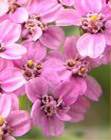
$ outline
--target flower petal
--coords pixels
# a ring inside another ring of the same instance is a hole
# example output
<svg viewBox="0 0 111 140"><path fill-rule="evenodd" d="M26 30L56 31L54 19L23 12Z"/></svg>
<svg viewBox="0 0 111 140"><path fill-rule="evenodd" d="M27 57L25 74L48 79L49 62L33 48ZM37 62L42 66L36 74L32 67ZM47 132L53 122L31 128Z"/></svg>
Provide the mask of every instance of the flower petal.
<svg viewBox="0 0 111 140"><path fill-rule="evenodd" d="M79 37L67 37L65 41L64 50L64 54L65 52L66 59L70 59L73 58L73 59L77 57L79 55L77 51L76 45L78 38Z"/></svg>
<svg viewBox="0 0 111 140"><path fill-rule="evenodd" d="M28 19L28 15L29 17L28 12L26 9L27 8L21 7L17 9L13 14L9 15L11 20L16 23L23 23L27 21Z"/></svg>
<svg viewBox="0 0 111 140"><path fill-rule="evenodd" d="M62 44L64 40L64 33L62 29L58 27L49 27L44 33L40 40L41 43L45 46L46 46L51 49L58 49Z"/></svg>
<svg viewBox="0 0 111 140"><path fill-rule="evenodd" d="M78 51L79 52L81 56L86 57L88 56L92 58L96 58L100 56L104 51L106 47L106 41L104 35L101 34L93 35L86 33L88 34L83 34L85 35L81 36L77 43L77 47Z"/></svg>
<svg viewBox="0 0 111 140"><path fill-rule="evenodd" d="M86 79L87 85L87 90L85 94L88 98L94 101L98 101L101 95L102 95L102 91L101 87L93 77L89 76L88 75Z"/></svg>
<svg viewBox="0 0 111 140"><path fill-rule="evenodd" d="M30 81L26 84L26 90L25 88L26 92L26 93L30 101L31 100L33 102L40 98L41 98L42 95L47 94L48 90L48 88L47 81L43 78L37 78L35 79L34 79Z"/></svg>
<svg viewBox="0 0 111 140"><path fill-rule="evenodd" d="M10 95L9 95L4 94L0 96L0 115L6 118L7 116L8 118L8 114L9 116L11 109L11 104L12 106L11 101Z"/></svg>
<svg viewBox="0 0 111 140"><path fill-rule="evenodd" d="M57 16L56 19L56 25L59 26L69 26L79 24L80 16L76 14L78 13L74 12L76 11L72 9L64 9L60 10L60 11Z"/></svg>
<svg viewBox="0 0 111 140"><path fill-rule="evenodd" d="M16 95L14 94L10 94L12 105L11 109L14 110L19 110L19 101Z"/></svg>
<svg viewBox="0 0 111 140"><path fill-rule="evenodd" d="M87 90L87 88L86 81L84 79L80 78L73 78L69 79L68 81L66 81L63 83L56 89L55 96L58 96L63 99L66 104L69 105L73 104L77 99L80 95L84 95L86 90Z"/></svg>
<svg viewBox="0 0 111 140"><path fill-rule="evenodd" d="M27 133L31 128L31 121L30 117L28 113L24 111L18 111L20 110L16 111L12 111L10 115L7 120L8 123L11 128L13 128L13 130L12 135L15 136L21 136Z"/></svg>
<svg viewBox="0 0 111 140"><path fill-rule="evenodd" d="M36 40L40 39L40 37L41 37L43 33L42 29L38 26L37 25L35 32L32 36L32 40L34 41L38 41Z"/></svg>
<svg viewBox="0 0 111 140"><path fill-rule="evenodd" d="M79 97L77 101L72 105L71 106L71 110L70 108L69 115L70 115L72 119L71 118L71 122L78 122L83 120L85 116L86 111L88 110L90 106L90 102L85 98L83 97Z"/></svg>
<svg viewBox="0 0 111 140"><path fill-rule="evenodd" d="M95 13L93 12L97 12L97 13L101 11L103 6L103 1L102 0L96 1L98 0L94 0L93 2L90 0L78 0L80 1L76 0L75 1L75 3L74 4L76 9L80 11L80 12L84 14L92 12Z"/></svg>
<svg viewBox="0 0 111 140"><path fill-rule="evenodd" d="M2 53L0 53L0 57L3 57L1 58L12 60L19 59L27 52L26 48L18 44L14 43L12 44L7 44L6 46L6 50Z"/></svg>
<svg viewBox="0 0 111 140"><path fill-rule="evenodd" d="M26 55L21 59L33 60L38 62L45 58L47 53L47 51L45 47L38 41L36 43L32 42L24 42L24 46L26 47L27 51Z"/></svg>
<svg viewBox="0 0 111 140"><path fill-rule="evenodd" d="M18 69L13 69L11 70L12 69L8 70L3 74L7 74L6 75L10 73L10 75L5 79L4 80L2 84L2 89L7 92L12 92L18 89L26 84L26 81L23 76L21 72L18 71Z"/></svg>
<svg viewBox="0 0 111 140"><path fill-rule="evenodd" d="M60 120L56 117L51 118L53 119L49 119L44 123L45 127L43 129L43 133L47 136L59 136L63 134L64 130L64 125L63 121Z"/></svg>
<svg viewBox="0 0 111 140"><path fill-rule="evenodd" d="M21 26L18 24L16 24L12 22L9 20L5 20L1 22L0 25L0 40L4 43L12 43L16 42L19 38L21 33Z"/></svg>
<svg viewBox="0 0 111 140"><path fill-rule="evenodd" d="M57 117L62 121L70 121L71 119L71 117L67 114L63 112L64 113L61 112L57 114Z"/></svg>

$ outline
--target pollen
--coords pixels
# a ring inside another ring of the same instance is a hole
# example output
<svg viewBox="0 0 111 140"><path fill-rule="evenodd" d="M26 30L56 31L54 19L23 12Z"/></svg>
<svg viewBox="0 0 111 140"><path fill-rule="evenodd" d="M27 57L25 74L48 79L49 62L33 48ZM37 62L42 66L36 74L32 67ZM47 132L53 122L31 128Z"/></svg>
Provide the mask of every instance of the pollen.
<svg viewBox="0 0 111 140"><path fill-rule="evenodd" d="M103 17L101 13L97 14L99 13L94 13L96 14L89 14L88 16L90 21L96 22L97 21L102 20Z"/></svg>
<svg viewBox="0 0 111 140"><path fill-rule="evenodd" d="M34 67L34 63L33 60L29 60L27 63L27 65L29 68L33 68Z"/></svg>
<svg viewBox="0 0 111 140"><path fill-rule="evenodd" d="M92 15L91 17L90 15L90 20L93 21L97 21L99 17L98 15Z"/></svg>
<svg viewBox="0 0 111 140"><path fill-rule="evenodd" d="M76 63L76 61L72 59L71 59L67 61L67 65L70 67L74 67Z"/></svg>
<svg viewBox="0 0 111 140"><path fill-rule="evenodd" d="M88 69L85 67L81 67L79 71L78 70L78 75L82 76L83 75L86 73L87 73Z"/></svg>
<svg viewBox="0 0 111 140"><path fill-rule="evenodd" d="M102 14L103 13L90 13L88 14L87 15L87 16L82 18L82 22L80 23L82 23L81 28L82 26L83 31L93 34L99 33L104 31L105 30L104 17Z"/></svg>
<svg viewBox="0 0 111 140"><path fill-rule="evenodd" d="M5 119L1 116L0 117L0 126L1 126L5 123Z"/></svg>

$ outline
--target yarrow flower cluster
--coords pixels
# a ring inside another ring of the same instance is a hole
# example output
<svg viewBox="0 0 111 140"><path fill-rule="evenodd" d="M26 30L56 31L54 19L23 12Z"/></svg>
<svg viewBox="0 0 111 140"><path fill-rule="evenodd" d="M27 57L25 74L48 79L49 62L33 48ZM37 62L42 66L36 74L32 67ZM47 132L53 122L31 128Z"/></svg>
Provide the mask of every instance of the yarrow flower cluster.
<svg viewBox="0 0 111 140"><path fill-rule="evenodd" d="M40 127L42 130L44 135L49 136L57 136L62 134L64 130L64 122L72 122L76 123L83 120L87 111L89 108L92 101L98 101L102 93L101 85L91 76L89 74L92 70L100 66L111 62L111 2L104 0L81 0L0 0L0 140L14 140L15 138L23 135L30 131L34 127ZM30 112L21 110L19 107L19 97L24 95L27 96L32 105ZM69 26L78 28L80 32L76 35L66 36L64 32L64 28Z"/></svg>

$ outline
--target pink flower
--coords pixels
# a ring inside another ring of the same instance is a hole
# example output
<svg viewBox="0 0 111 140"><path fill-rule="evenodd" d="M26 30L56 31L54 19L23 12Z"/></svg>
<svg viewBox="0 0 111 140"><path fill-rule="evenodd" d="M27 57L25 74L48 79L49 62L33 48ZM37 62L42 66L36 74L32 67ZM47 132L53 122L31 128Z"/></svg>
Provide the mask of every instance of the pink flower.
<svg viewBox="0 0 111 140"><path fill-rule="evenodd" d="M32 126L41 128L44 134L50 138L50 136L58 136L62 134L64 130L64 126L65 122L72 122L76 123L82 121L85 117L85 115L90 106L90 102L94 102L98 101L102 94L102 89L96 79L89 75L92 69L111 62L111 38L110 40L111 32L111 2L107 0L84 0L0 0L0 140L15 140L16 137L20 137L29 132ZM32 104L32 108L30 110L31 115L27 112L23 110L20 110L18 97L22 96L23 95L28 97ZM78 36L65 37L64 25L66 30L68 26L73 26L79 30Z"/></svg>
<svg viewBox="0 0 111 140"><path fill-rule="evenodd" d="M76 87L71 85L75 85L79 88L75 89L78 91L79 95L85 95L89 98L95 101L97 101L101 95L102 93L101 87L100 86L97 82L97 81L93 79L94 78L88 76L89 71L93 70L91 69L100 65L100 60L94 60L87 57L84 57L86 58L80 56L76 48L76 44L78 39L77 37L68 37L65 42L64 49L64 55L56 51L57 52L51 52L46 62L45 63L46 66L44 67L50 67L51 65L50 71L54 72L55 71L56 71L60 78L62 82L67 83L68 87L72 87L72 91ZM68 80L68 84L67 82Z"/></svg>
<svg viewBox="0 0 111 140"><path fill-rule="evenodd" d="M8 140L15 139L14 137L18 137L23 135L27 133L31 128L31 123L29 115L27 112L21 110L17 110L19 109L14 107L17 106L17 98L14 97L14 95L5 95L5 94L1 96L0 101L0 139ZM14 104L15 102L15 106ZM5 107L4 105L5 103Z"/></svg>
<svg viewBox="0 0 111 140"><path fill-rule="evenodd" d="M34 78L41 76L43 71L44 71L43 67L43 63L45 58L47 54L46 48L43 46L42 46L40 42L35 43L33 42L25 42L24 45L26 49L27 47L27 53L22 57L23 58L14 62L16 69L17 67L19 72L20 71L23 76L23 78L27 81L28 81Z"/></svg>
<svg viewBox="0 0 111 140"><path fill-rule="evenodd" d="M62 29L54 25L55 15L56 11L59 9L59 5L55 6L55 4L53 4L53 2L48 3L50 2L47 0L38 2L35 0L30 3L30 4L27 8L29 17L28 17L27 21L24 22L22 26L23 26L22 36L23 40L27 40L27 39L31 41L35 41L40 40L41 43L45 46L52 49L57 49L63 43L64 39L64 33ZM45 9L44 7L45 4Z"/></svg>
<svg viewBox="0 0 111 140"><path fill-rule="evenodd" d="M20 36L21 32L21 26L17 24L13 23L12 22L8 20L3 20L5 21L0 22L0 58L9 59L11 60L16 59L20 59L22 56L23 55L26 53L26 49L21 45L15 42L19 41L18 40Z"/></svg>
<svg viewBox="0 0 111 140"><path fill-rule="evenodd" d="M78 41L77 46L77 48L79 52L82 56L88 56L92 58L96 58L102 55L103 54L105 49L107 45L111 45L110 37L111 33L110 34L111 23L109 15L106 11L105 8L106 5L104 0L102 0L98 1L94 0L93 3L89 0L84 0L83 2L81 1L75 0L75 7L78 13L78 18L80 22L78 22L78 25L81 26L81 27L85 33L81 37ZM86 45L83 45L84 44Z"/></svg>
<svg viewBox="0 0 111 140"><path fill-rule="evenodd" d="M6 15L7 19L9 17L13 22L22 24L22 38L26 40L27 39L31 41L37 41L39 38L41 43L49 48L53 49L57 49L63 43L64 39L64 33L62 29L58 27L55 27L54 22L56 15L56 11L58 11L60 6L53 3L53 0L50 1L50 4L48 0L42 1L37 1L35 0L31 1L23 0L25 1L17 0L19 1L14 0L9 2L9 8L10 6L9 14ZM44 7L45 4L45 9Z"/></svg>
<svg viewBox="0 0 111 140"><path fill-rule="evenodd" d="M91 69L96 65L97 65L97 61L95 61L87 57L81 57L76 48L77 42L79 38L77 37L67 37L64 45L64 52L63 54L57 51L51 51L49 54L47 61L45 63L46 67L51 67L49 68L53 70L51 71L56 71L59 75L63 81L67 79L68 79L73 76L77 76L81 78L82 77L86 76Z"/></svg>
<svg viewBox="0 0 111 140"><path fill-rule="evenodd" d="M72 90L72 86L67 86L67 84L58 86L58 88L54 90L49 90L48 87L47 83L43 80L45 79L37 79L30 81L30 84L27 84L26 88L27 94L29 98L33 103L31 114L33 120L33 124L39 126L41 129L42 127L43 133L47 136L57 136L62 134L64 129L64 122L68 122L72 121L77 122L83 119L85 117L83 117L86 111L89 107L89 103L88 100L80 98L77 101L77 91L73 89Z"/></svg>
<svg viewBox="0 0 111 140"><path fill-rule="evenodd" d="M56 23L57 25L62 26L74 25L78 26L83 30L83 34L78 41L77 46L77 48L81 56L85 57L88 56L92 58L96 58L102 55L107 45L111 45L111 39L110 41L111 31L110 32L111 25L110 14L110 10L108 10L108 7L105 0L98 0L100 1L94 0L93 3L89 0L75 0L74 6L75 4L75 10L73 9L66 9L60 12L60 13L57 18Z"/></svg>
<svg viewBox="0 0 111 140"><path fill-rule="evenodd" d="M44 62L46 55L46 48L43 46L42 46L40 42L35 43L33 42L25 42L24 45L27 50L27 52L22 58L22 59L14 61L14 66L10 68L3 72L3 78L2 89L6 92L15 92L15 94L19 94L20 96L22 91L22 93L26 93L24 91L25 85L31 80L40 77L42 77L48 80L51 86L56 85L61 81L56 73L57 72L53 72L53 75L50 71L50 68L46 67L45 68ZM5 76L5 75L8 75L6 79Z"/></svg>

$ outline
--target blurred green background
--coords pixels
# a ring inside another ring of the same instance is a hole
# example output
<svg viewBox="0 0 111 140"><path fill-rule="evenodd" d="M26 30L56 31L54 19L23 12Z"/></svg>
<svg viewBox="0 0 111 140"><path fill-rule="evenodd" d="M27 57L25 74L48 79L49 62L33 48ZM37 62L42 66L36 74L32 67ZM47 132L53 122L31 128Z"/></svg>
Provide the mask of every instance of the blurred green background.
<svg viewBox="0 0 111 140"><path fill-rule="evenodd" d="M111 88L110 90L111 84L111 65L105 65L107 66L103 66L96 69L91 72L91 75L94 76L101 85L103 90L103 96L101 97L99 102L93 103L85 118L85 120L79 123L75 124L66 124L65 132L64 132L63 136L55 138L51 138L50 140L111 140L111 100ZM39 129L35 128L32 131L23 137L22 138L18 138L18 140L48 140L48 138L44 137ZM80 32L78 28L70 27L64 29L66 34L66 36L74 35L78 35L79 31ZM24 96L23 98L22 96L20 104L23 109L25 107L23 106L29 107L27 100Z"/></svg>

